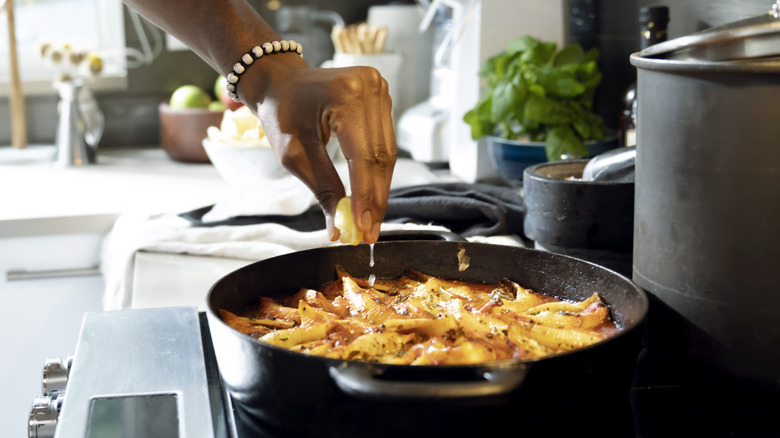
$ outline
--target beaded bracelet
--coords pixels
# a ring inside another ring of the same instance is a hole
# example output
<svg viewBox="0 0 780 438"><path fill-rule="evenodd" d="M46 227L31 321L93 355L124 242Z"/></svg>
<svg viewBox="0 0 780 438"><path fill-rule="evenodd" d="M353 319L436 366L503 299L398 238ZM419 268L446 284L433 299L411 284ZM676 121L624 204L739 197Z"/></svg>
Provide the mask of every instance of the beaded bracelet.
<svg viewBox="0 0 780 438"><path fill-rule="evenodd" d="M302 57L302 46L297 42L290 40L277 41L267 42L259 46L255 46L241 57L240 61L233 65L233 70L226 76L227 82L226 86L228 96L232 98L234 101L239 102L237 94L237 85L241 76L246 70L248 66L265 55L288 52L294 52L298 54Z"/></svg>

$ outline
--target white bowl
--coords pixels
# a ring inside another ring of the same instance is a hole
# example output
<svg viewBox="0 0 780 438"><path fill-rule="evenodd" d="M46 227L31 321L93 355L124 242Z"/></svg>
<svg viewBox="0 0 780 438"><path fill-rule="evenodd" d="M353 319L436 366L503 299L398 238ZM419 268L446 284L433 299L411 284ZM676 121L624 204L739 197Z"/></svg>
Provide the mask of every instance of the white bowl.
<svg viewBox="0 0 780 438"><path fill-rule="evenodd" d="M221 177L231 185L239 186L241 185L258 184L290 175L289 171L283 167L274 150L269 146L257 146L247 147L213 142L207 136L202 142L207 155ZM332 160L336 160L340 152L338 141L334 138L325 146Z"/></svg>
<svg viewBox="0 0 780 438"><path fill-rule="evenodd" d="M210 160L222 178L232 185L241 185L256 184L285 176L290 173L282 165L274 150L270 146L240 147L213 142L208 138L204 138L202 144Z"/></svg>

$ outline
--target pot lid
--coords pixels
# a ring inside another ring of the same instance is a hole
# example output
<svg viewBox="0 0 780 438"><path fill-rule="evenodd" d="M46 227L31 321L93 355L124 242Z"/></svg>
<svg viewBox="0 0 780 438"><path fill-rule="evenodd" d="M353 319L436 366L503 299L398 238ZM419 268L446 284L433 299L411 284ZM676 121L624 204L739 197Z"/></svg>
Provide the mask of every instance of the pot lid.
<svg viewBox="0 0 780 438"><path fill-rule="evenodd" d="M643 57L682 60L725 61L737 61L780 56L780 0L777 0L766 14L707 29L703 31L654 45L639 53Z"/></svg>

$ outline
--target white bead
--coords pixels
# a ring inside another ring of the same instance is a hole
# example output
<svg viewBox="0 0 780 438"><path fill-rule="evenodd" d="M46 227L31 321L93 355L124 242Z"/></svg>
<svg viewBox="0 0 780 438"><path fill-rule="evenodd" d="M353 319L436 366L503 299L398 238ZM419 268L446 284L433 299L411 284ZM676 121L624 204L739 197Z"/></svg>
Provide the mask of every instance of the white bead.
<svg viewBox="0 0 780 438"><path fill-rule="evenodd" d="M297 44L295 41L291 40L289 40L289 50L292 51L296 51Z"/></svg>
<svg viewBox="0 0 780 438"><path fill-rule="evenodd" d="M240 63L236 63L235 65L234 63L233 70L234 72L239 75L243 73L245 70L244 66Z"/></svg>
<svg viewBox="0 0 780 438"><path fill-rule="evenodd" d="M239 78L235 73L232 72L228 74L226 78L228 82L234 84L238 82Z"/></svg>
<svg viewBox="0 0 780 438"><path fill-rule="evenodd" d="M298 43L296 50L296 51L298 54L302 54L302 46L299 44Z"/></svg>
<svg viewBox="0 0 780 438"><path fill-rule="evenodd" d="M253 54L255 58L259 58L263 56L263 51L262 47L259 46L255 46L252 50L252 54Z"/></svg>
<svg viewBox="0 0 780 438"><path fill-rule="evenodd" d="M278 52L281 50L282 46L280 42L278 41L273 41L272 43L274 52Z"/></svg>
<svg viewBox="0 0 780 438"><path fill-rule="evenodd" d="M254 60L251 54L247 53L242 56L242 62L247 66L251 64Z"/></svg>
<svg viewBox="0 0 780 438"><path fill-rule="evenodd" d="M281 50L285 52L289 50L290 46L289 42L285 40L284 40L280 42L281 44Z"/></svg>
<svg viewBox="0 0 780 438"><path fill-rule="evenodd" d="M226 85L226 89L230 92L234 92L236 90L236 86L234 84L228 83Z"/></svg>
<svg viewBox="0 0 780 438"><path fill-rule="evenodd" d="M273 52L273 44L269 42L267 42L262 45L263 51L264 49L265 54L269 54Z"/></svg>

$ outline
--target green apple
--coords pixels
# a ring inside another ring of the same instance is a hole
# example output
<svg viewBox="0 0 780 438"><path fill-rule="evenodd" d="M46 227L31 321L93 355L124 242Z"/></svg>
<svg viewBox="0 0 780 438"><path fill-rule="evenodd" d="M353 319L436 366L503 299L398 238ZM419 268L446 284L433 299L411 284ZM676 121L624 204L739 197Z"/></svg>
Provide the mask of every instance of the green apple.
<svg viewBox="0 0 780 438"><path fill-rule="evenodd" d="M208 109L211 111L218 112L223 112L227 109L225 105L222 102L218 101L213 101L208 105Z"/></svg>
<svg viewBox="0 0 780 438"><path fill-rule="evenodd" d="M216 99L221 101L226 108L234 111L240 107L243 106L243 102L236 102L231 98L227 94L226 86L227 80L225 77L220 75L217 79L214 86L214 91Z"/></svg>
<svg viewBox="0 0 780 438"><path fill-rule="evenodd" d="M214 95L217 100L219 100L221 95L225 90L226 84L227 84L227 80L225 76L219 75L216 80L214 86Z"/></svg>
<svg viewBox="0 0 780 438"><path fill-rule="evenodd" d="M212 101L209 95L202 89L194 85L183 85L175 90L172 94L170 99L169 106L173 109L196 108L207 108Z"/></svg>

